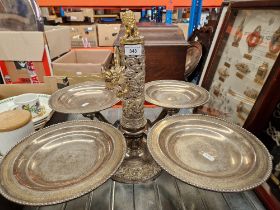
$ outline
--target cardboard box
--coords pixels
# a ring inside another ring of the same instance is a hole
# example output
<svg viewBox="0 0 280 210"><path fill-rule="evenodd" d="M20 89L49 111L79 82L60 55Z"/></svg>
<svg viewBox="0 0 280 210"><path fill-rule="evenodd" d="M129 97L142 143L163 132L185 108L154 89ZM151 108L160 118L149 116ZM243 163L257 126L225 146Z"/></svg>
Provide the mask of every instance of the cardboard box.
<svg viewBox="0 0 280 210"><path fill-rule="evenodd" d="M114 43L117 37L120 30L120 28L121 24L97 24L98 34L98 42L99 46L113 46Z"/></svg>
<svg viewBox="0 0 280 210"><path fill-rule="evenodd" d="M55 91L53 90L52 90L49 84L45 83L40 83L42 84L9 84L11 85L0 84L0 100L10 97L15 96L26 93L36 93L47 94L51 94Z"/></svg>
<svg viewBox="0 0 280 210"><path fill-rule="evenodd" d="M0 84L0 100L14 96L15 96L26 93L36 93L47 94L51 94L60 89L69 85L72 85L88 81L99 82L104 82L104 81L103 77L101 77L93 75L94 76L75 76L71 77L59 76L45 76L44 79L44 83L36 84L12 84L8 85L4 84Z"/></svg>
<svg viewBox="0 0 280 210"><path fill-rule="evenodd" d="M105 82L104 78L99 74L95 75L87 76L53 76L45 77L44 79L45 83L47 83L52 91L54 92L59 89L61 89L67 86L72 85L73 85L89 81L94 82Z"/></svg>
<svg viewBox="0 0 280 210"><path fill-rule="evenodd" d="M12 83L30 83L29 75L27 70L26 63L27 62L17 61L5 61L4 63L8 71L9 76ZM39 81L42 82L44 81L45 71L44 65L42 61L37 61L33 62Z"/></svg>
<svg viewBox="0 0 280 210"><path fill-rule="evenodd" d="M69 37L70 37L70 27L66 26L45 26L45 32L46 40L49 50L51 60L52 59L57 57L71 50L71 41Z"/></svg>
<svg viewBox="0 0 280 210"><path fill-rule="evenodd" d="M65 12L64 14L66 18L67 16L67 21L72 21L83 22L85 20L85 16L84 16L83 12Z"/></svg>
<svg viewBox="0 0 280 210"><path fill-rule="evenodd" d="M50 59L57 57L71 49L71 44L70 39L64 37L70 37L70 27L45 27L45 32L28 32L6 31L0 31L0 61L4 61L0 63L2 70L3 76L5 80L14 83L26 83L30 82L28 72L26 66L26 61L33 61L39 81L43 83L43 76L47 75L49 77L52 73L51 68Z"/></svg>
<svg viewBox="0 0 280 210"><path fill-rule="evenodd" d="M44 50L45 45L44 41L44 36L43 32L29 32L7 31L1 31L0 34L0 60L5 61L42 61Z"/></svg>
<svg viewBox="0 0 280 210"><path fill-rule="evenodd" d="M183 32L185 39L186 41L188 38L188 28L189 24L187 23L178 23L174 25L178 25L179 27Z"/></svg>
<svg viewBox="0 0 280 210"><path fill-rule="evenodd" d="M50 25L56 24L60 24L63 23L62 17L58 17L55 15L50 15L52 16L44 17L47 22L51 24Z"/></svg>
<svg viewBox="0 0 280 210"><path fill-rule="evenodd" d="M71 49L71 45L69 37L70 37L70 28L63 26L45 26L45 32L32 31L28 32L8 31L0 31L0 60L5 61L42 61L44 51L45 43L48 44L51 59L55 58Z"/></svg>
<svg viewBox="0 0 280 210"><path fill-rule="evenodd" d="M70 25L71 35L71 44L72 48L81 48L96 47L97 45L97 34L96 25L92 24L93 25Z"/></svg>
<svg viewBox="0 0 280 210"><path fill-rule="evenodd" d="M84 18L90 18L93 22L94 14L94 10L92 9L81 9L81 11L73 12L69 12L65 11L64 14L65 18L66 16L68 21L73 21L82 22L86 19Z"/></svg>
<svg viewBox="0 0 280 210"><path fill-rule="evenodd" d="M84 15L84 17L93 18L95 13L94 14L94 9L88 9L84 8L86 9L82 9L82 11Z"/></svg>
<svg viewBox="0 0 280 210"><path fill-rule="evenodd" d="M52 61L53 71L54 75L59 76L89 76L99 74L100 76L102 66L108 67L110 64L112 57L112 52L109 50L91 50L87 49L89 50L73 50L66 54L61 57L53 62Z"/></svg>

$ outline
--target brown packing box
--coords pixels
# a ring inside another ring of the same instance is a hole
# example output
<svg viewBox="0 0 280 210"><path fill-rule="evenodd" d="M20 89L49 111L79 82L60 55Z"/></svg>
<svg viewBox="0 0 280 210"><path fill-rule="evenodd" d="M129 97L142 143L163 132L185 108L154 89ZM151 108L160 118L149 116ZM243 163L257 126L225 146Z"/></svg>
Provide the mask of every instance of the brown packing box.
<svg viewBox="0 0 280 210"><path fill-rule="evenodd" d="M72 48L94 47L98 46L97 45L97 36L96 25L92 24L93 25L71 25L69 26L71 31L71 44Z"/></svg>
<svg viewBox="0 0 280 210"><path fill-rule="evenodd" d="M14 61L6 61L4 62L8 70L9 75L12 82L19 82L20 79L22 79L26 78L26 81L28 81L28 82L22 82L25 83L29 83L29 79L29 77L25 63L26 62ZM44 63L40 61L36 61L34 62L33 62L39 81L41 82L45 81L43 79L45 75L45 70L43 64Z"/></svg>
<svg viewBox="0 0 280 210"><path fill-rule="evenodd" d="M45 32L46 40L49 50L51 59L55 58L71 50L71 41L69 37L70 37L70 27L66 26L45 26Z"/></svg>
<svg viewBox="0 0 280 210"><path fill-rule="evenodd" d="M45 76L44 79L44 83L38 84L10 84L8 85L4 84L0 84L0 100L10 97L15 96L26 93L36 93L47 94L51 94L58 90L62 83L63 84L65 80L69 82L69 85L72 85L88 81L99 82L104 82L104 79L98 75L94 75L92 76L75 76L71 77L59 76Z"/></svg>
<svg viewBox="0 0 280 210"><path fill-rule="evenodd" d="M91 18L92 22L93 20L94 15L94 11L93 9L89 9L83 8L85 9L81 9L81 11L77 12L64 12L64 15L67 17L69 17L69 21L76 21L80 22L84 21L86 17Z"/></svg>
<svg viewBox="0 0 280 210"><path fill-rule="evenodd" d="M49 84L45 83L41 83L43 84L10 84L8 85L0 84L0 100L10 97L15 96L26 93L36 93L47 94L51 94L56 90L52 90Z"/></svg>
<svg viewBox="0 0 280 210"><path fill-rule="evenodd" d="M22 61L33 61L40 82L43 82L43 76L45 75L45 71L44 66L42 61L45 48L47 43L49 50L49 54L51 59L57 57L71 49L70 39L64 38L70 36L70 27L49 27L45 26L45 32L27 32L5 31L0 31L0 60L3 61L7 68L10 78L12 82L18 82L19 80L29 78L29 76L26 67ZM28 79L25 81L29 81Z"/></svg>
<svg viewBox="0 0 280 210"><path fill-rule="evenodd" d="M64 14L67 18L68 16L68 21L74 21L83 22L85 18L84 14L82 13L84 12L65 12Z"/></svg>
<svg viewBox="0 0 280 210"><path fill-rule="evenodd" d="M63 23L62 17L57 17L56 15L53 15L46 17L46 21L47 21L52 24L59 24Z"/></svg>
<svg viewBox="0 0 280 210"><path fill-rule="evenodd" d="M53 74L57 76L89 76L93 75L100 74L102 66L108 67L110 63L112 58L112 52L109 50L100 50L80 49L78 50L73 50L64 55L53 62L52 61L53 70Z"/></svg>
<svg viewBox="0 0 280 210"><path fill-rule="evenodd" d="M99 46L113 46L114 43L118 35L120 28L121 24L97 24L98 38L98 42Z"/></svg>
<svg viewBox="0 0 280 210"><path fill-rule="evenodd" d="M43 54L45 45L43 44L48 44L51 59L57 57L71 49L70 39L66 38L70 36L70 27L61 26L45 26L45 32L38 32L33 31L28 32L8 31L0 31L0 60L5 61L42 61Z"/></svg>
<svg viewBox="0 0 280 210"><path fill-rule="evenodd" d="M7 31L0 31L0 60L3 61L42 61L43 54L45 45L44 44L44 37L43 32L27 32Z"/></svg>
<svg viewBox="0 0 280 210"><path fill-rule="evenodd" d="M99 74L95 74L97 75L85 76L49 76L44 78L45 83L49 84L50 89L54 92L55 91L69 85L73 85L81 83L90 81L95 82L105 82L103 77Z"/></svg>

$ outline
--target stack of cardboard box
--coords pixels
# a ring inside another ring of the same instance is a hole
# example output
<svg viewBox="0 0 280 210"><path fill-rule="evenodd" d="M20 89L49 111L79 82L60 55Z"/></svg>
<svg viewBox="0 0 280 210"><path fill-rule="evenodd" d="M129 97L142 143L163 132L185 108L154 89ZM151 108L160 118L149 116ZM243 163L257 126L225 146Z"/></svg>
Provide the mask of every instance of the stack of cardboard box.
<svg viewBox="0 0 280 210"><path fill-rule="evenodd" d="M50 76L81 77L88 79L85 77L102 79L101 70L104 66L105 68L110 64L112 57L112 50L107 50L87 49L71 50L70 27L64 26L51 27L45 27L45 32L26 32L4 31L0 32L0 65L2 73L7 84L18 83L30 83L30 75L27 68L26 61L32 61L39 82L44 82L44 76Z"/></svg>
<svg viewBox="0 0 280 210"><path fill-rule="evenodd" d="M0 64L3 76L6 83L25 83L30 82L30 76L27 69L26 61L32 61L34 65L39 82L43 82L43 78L45 75L52 76L52 70L50 60L55 58L68 51L71 49L70 40L64 37L70 36L70 32L69 27L45 27L45 32L31 31L27 32L11 31L0 31Z"/></svg>
<svg viewBox="0 0 280 210"><path fill-rule="evenodd" d="M118 35L120 28L121 24L94 24L88 25L82 24L84 25L78 24L80 25L74 24L76 25L70 24L72 25L69 25L71 32L70 36L71 38L71 44L72 48L84 48L105 47L112 47L115 40Z"/></svg>

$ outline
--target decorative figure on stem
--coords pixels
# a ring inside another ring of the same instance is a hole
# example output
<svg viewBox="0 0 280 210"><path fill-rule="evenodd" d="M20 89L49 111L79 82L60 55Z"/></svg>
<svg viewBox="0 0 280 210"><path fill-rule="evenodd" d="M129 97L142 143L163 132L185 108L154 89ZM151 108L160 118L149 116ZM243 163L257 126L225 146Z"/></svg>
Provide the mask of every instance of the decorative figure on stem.
<svg viewBox="0 0 280 210"><path fill-rule="evenodd" d="M134 15L135 14L131 11L129 10L124 13L123 12L122 18L122 22L125 28L125 34L122 38L121 36L121 44L125 44L129 43L133 44L134 43L143 43L143 38L142 40L139 34L138 28L136 25L136 21Z"/></svg>
<svg viewBox="0 0 280 210"><path fill-rule="evenodd" d="M105 80L106 85L107 89L111 90L115 90L117 93L116 92L117 97L122 98L127 92L127 86L124 81L124 77L123 77L125 66L121 66L120 63L120 56L119 51L117 47L115 47L114 50L114 65L108 70L102 69L102 75Z"/></svg>

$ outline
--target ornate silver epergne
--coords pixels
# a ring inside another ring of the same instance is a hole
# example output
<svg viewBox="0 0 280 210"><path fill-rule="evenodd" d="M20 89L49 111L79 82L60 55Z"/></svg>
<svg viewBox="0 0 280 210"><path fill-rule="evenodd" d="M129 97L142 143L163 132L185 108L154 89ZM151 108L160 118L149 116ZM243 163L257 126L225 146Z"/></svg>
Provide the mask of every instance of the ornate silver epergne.
<svg viewBox="0 0 280 210"><path fill-rule="evenodd" d="M122 97L123 110L120 122L120 129L126 137L128 148L126 156L122 164L113 177L117 181L128 183L135 183L147 181L157 176L161 170L151 156L146 145L146 137L147 129L155 123L168 115L172 115L179 112L179 108L190 108L201 105L207 102L209 98L208 92L204 89L189 83L178 81L156 81L148 83L145 89L145 62L144 37L140 37L135 21L133 12L127 11L123 16L122 20L126 30L125 36L121 38L119 48L115 49L114 65L110 70L104 71L105 81L110 89L117 87L118 96ZM153 122L147 121L144 116L144 100L164 108L157 119Z"/></svg>
<svg viewBox="0 0 280 210"><path fill-rule="evenodd" d="M201 188L225 192L246 190L255 187L265 181L271 172L272 165L270 155L262 143L254 136L240 127L219 119L201 115L187 115L171 116L177 113L183 108L192 108L205 104L209 99L209 93L201 87L181 81L167 80L155 81L145 84L145 61L144 38L139 35L133 12L128 11L123 14L122 20L126 30L125 36L121 38L119 47L115 48L114 63L110 69L103 69L102 74L106 83L83 83L65 88L54 93L49 102L51 107L56 111L64 113L79 113L92 119L96 117L100 121L71 121L46 128L26 138L7 154L0 166L0 193L9 199L15 202L28 205L49 205L69 200L82 195L96 188L111 177L117 181L127 183L136 183L145 182L154 178L161 172L161 168L183 181ZM112 106L119 101L119 97L122 102L122 115L120 120L109 126L108 120L99 112ZM144 104L145 100L163 108L163 110L154 122L147 121L144 116ZM33 196L23 195L25 191Z"/></svg>

